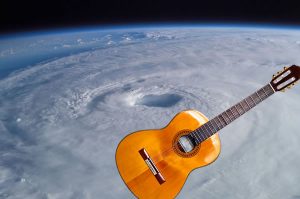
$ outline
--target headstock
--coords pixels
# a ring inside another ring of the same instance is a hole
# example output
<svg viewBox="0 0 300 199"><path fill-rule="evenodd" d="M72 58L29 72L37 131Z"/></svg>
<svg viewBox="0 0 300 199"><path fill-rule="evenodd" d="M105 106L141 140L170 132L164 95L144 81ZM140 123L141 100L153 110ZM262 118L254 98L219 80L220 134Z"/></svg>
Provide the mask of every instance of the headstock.
<svg viewBox="0 0 300 199"><path fill-rule="evenodd" d="M284 70L282 71L277 72L277 73L275 76L274 74L272 80L270 83L274 90L277 91L283 91L287 88L291 88L300 78L300 67L295 65L293 65L289 67L284 67Z"/></svg>

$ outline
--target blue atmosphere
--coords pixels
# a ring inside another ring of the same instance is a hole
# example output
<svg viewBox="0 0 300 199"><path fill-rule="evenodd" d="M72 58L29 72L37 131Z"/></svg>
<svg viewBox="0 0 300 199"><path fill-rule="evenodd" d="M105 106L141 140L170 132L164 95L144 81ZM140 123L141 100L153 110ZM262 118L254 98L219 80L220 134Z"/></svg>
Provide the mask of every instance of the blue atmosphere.
<svg viewBox="0 0 300 199"><path fill-rule="evenodd" d="M155 28L163 29L192 29L207 28L218 29L222 28L229 29L270 29L292 31L299 30L299 26L284 26L265 24L221 24L191 24L137 24L129 25L109 26L99 27L95 26L78 28L40 30L29 32L18 32L4 35L0 35L0 79L17 70L24 68L33 66L41 62L45 62L71 55L87 51L111 47L111 46L122 45L123 38L125 37L124 32L129 36L134 38L136 42L141 42L147 38L139 34L137 30L157 29ZM109 40L113 40L113 43L108 43ZM106 36L109 32L112 36Z"/></svg>

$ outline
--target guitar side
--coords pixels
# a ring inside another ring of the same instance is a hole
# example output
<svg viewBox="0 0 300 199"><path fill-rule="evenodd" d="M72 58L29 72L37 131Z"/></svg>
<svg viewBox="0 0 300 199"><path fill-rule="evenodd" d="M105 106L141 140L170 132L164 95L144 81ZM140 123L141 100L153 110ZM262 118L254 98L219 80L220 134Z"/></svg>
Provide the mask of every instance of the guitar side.
<svg viewBox="0 0 300 199"><path fill-rule="evenodd" d="M189 154L185 155L180 153L177 149L175 143L178 137L199 127L209 120L202 114L195 110L188 110L178 113L169 124L164 129L138 131L127 136L120 142L116 151L116 161L119 172L124 182L134 195L139 198L174 198L181 189L189 174L193 169L207 165L216 160L220 152L220 142L218 134L215 134L203 142ZM145 151L151 160L155 171L151 171L149 164L145 160L141 151ZM162 176L153 175L158 172Z"/></svg>

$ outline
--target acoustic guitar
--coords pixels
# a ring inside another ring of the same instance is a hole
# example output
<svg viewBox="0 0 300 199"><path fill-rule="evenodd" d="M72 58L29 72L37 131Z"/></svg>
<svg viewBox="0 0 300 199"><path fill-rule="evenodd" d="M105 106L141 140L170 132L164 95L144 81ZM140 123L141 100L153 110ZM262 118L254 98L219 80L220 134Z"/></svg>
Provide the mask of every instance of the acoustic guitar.
<svg viewBox="0 0 300 199"><path fill-rule="evenodd" d="M194 110L188 110L178 113L167 126L161 129L142 130L127 135L119 144L116 151L116 162L119 173L126 185L135 196L139 198L161 198L166 199L176 197L183 186L190 172L196 168L205 166L215 161L220 153L220 140L217 132L273 94L278 91L283 91L296 83L300 77L300 66L293 65L273 75L271 82L241 101L210 120L204 115L198 111Z"/></svg>

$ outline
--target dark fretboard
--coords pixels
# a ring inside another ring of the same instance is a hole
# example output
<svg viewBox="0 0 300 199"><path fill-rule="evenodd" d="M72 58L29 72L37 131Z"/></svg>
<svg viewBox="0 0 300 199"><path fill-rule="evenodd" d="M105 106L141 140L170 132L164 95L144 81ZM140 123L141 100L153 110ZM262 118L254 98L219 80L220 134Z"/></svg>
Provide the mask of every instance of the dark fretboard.
<svg viewBox="0 0 300 199"><path fill-rule="evenodd" d="M241 101L220 114L209 121L197 129L191 132L190 134L194 139L196 143L197 144L198 144L210 137L218 131L223 128L258 104L270 96L275 92L271 86L272 85L268 84Z"/></svg>

